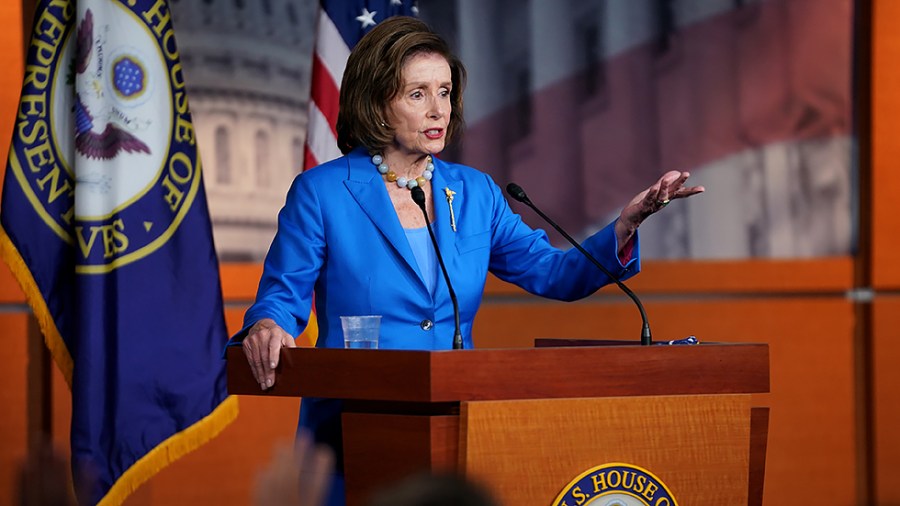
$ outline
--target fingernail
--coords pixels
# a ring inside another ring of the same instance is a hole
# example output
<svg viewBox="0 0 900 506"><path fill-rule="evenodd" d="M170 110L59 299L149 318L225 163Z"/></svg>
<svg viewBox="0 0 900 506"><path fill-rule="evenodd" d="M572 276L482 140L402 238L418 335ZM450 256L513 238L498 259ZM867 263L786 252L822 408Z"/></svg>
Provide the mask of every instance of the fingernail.
<svg viewBox="0 0 900 506"><path fill-rule="evenodd" d="M267 386L270 387L272 386L274 382L273 379L268 379L266 382Z"/></svg>
<svg viewBox="0 0 900 506"><path fill-rule="evenodd" d="M274 369L276 366L275 362L270 362L270 368Z"/></svg>
<svg viewBox="0 0 900 506"><path fill-rule="evenodd" d="M260 383L261 390L265 390L266 388L265 384L264 383Z"/></svg>

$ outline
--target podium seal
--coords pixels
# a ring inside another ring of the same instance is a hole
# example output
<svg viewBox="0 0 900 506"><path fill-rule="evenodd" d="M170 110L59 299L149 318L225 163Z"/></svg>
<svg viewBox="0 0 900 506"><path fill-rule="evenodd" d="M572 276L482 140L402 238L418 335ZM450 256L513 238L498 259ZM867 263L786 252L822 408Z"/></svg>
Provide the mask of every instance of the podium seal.
<svg viewBox="0 0 900 506"><path fill-rule="evenodd" d="M587 470L566 485L551 506L677 506L677 502L667 487L661 480L646 469L626 463L608 463Z"/></svg>

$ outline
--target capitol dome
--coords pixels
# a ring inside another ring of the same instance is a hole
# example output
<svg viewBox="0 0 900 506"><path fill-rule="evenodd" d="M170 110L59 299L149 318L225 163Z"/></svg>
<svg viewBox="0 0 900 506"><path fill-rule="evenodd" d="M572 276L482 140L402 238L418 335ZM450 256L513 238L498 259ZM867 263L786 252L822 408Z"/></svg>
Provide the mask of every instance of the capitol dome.
<svg viewBox="0 0 900 506"><path fill-rule="evenodd" d="M188 89L188 95L199 147L217 251L222 261L257 261L263 258L275 233L277 215L291 181L302 168L308 109L309 81L317 4L314 0L171 0L172 17Z"/></svg>

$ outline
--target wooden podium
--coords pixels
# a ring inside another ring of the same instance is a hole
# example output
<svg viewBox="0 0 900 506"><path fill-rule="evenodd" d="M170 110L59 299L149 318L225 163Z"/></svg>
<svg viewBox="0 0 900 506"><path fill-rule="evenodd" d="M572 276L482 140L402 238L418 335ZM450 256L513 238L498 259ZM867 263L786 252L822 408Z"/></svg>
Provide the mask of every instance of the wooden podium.
<svg viewBox="0 0 900 506"><path fill-rule="evenodd" d="M487 486L503 504L549 506L566 485L586 471L604 463L623 462L648 470L666 484L680 505L761 505L769 408L752 406L751 394L769 392L769 358L766 344L704 344L691 346L649 346L553 347L522 349L485 349L450 351L355 350L302 348L284 349L275 386L264 394L255 382L241 348L228 349L228 389L231 394L345 398L343 418L344 460L348 505L362 505L376 489L414 472L455 470Z"/></svg>

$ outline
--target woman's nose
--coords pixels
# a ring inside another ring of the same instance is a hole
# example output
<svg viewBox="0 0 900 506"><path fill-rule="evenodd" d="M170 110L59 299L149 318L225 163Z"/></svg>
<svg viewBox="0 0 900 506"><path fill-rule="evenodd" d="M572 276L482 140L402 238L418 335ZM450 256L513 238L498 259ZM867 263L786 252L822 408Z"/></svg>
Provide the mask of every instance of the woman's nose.
<svg viewBox="0 0 900 506"><path fill-rule="evenodd" d="M447 106L443 97L432 97L430 104L429 113L429 117L436 119L443 117L446 113Z"/></svg>

